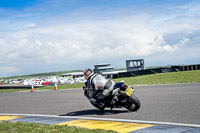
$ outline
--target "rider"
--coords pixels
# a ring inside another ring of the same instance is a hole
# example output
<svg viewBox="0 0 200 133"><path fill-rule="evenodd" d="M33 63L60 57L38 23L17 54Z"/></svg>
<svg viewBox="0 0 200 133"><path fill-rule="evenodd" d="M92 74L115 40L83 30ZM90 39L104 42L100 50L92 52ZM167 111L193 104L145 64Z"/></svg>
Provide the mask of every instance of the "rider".
<svg viewBox="0 0 200 133"><path fill-rule="evenodd" d="M98 102L103 102L104 99L108 96L109 96L114 87L115 83L114 81L107 79L103 76L99 74L94 74L92 70L87 68L87 69L84 70L83 74L85 78L87 81L86 85L89 90L89 96L92 97L94 96L94 90L102 90L101 93L100 93L95 97L94 97L97 101Z"/></svg>

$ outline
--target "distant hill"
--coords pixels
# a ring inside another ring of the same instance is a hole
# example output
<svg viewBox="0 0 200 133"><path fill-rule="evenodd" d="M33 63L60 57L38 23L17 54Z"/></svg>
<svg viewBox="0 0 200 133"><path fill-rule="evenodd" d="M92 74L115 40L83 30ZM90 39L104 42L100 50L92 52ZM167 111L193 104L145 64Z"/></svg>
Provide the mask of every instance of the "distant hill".
<svg viewBox="0 0 200 133"><path fill-rule="evenodd" d="M0 79L24 79L31 78L46 77L57 76L57 77L63 74L67 73L78 72L82 72L82 70L73 70L71 71L61 71L53 72L39 73L27 75L15 76L8 77L2 78Z"/></svg>

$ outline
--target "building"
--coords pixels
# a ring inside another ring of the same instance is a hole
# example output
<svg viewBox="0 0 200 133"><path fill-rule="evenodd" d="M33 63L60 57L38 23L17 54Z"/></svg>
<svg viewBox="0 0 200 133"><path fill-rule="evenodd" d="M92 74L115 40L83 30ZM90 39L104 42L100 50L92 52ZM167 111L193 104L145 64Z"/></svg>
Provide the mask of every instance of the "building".
<svg viewBox="0 0 200 133"><path fill-rule="evenodd" d="M96 73L101 74L107 78L113 78L128 77L137 75L132 72L134 72L141 71L139 70L144 70L144 60L142 59L138 59L134 60L126 60L126 70L116 71L115 72L113 67L110 66L112 65L108 63L102 64L98 64L94 65L94 73Z"/></svg>
<svg viewBox="0 0 200 133"><path fill-rule="evenodd" d="M122 71L117 71L107 72L103 72L102 75L106 77L104 78L119 78L119 76L121 73L125 73L127 71L125 70L120 70Z"/></svg>
<svg viewBox="0 0 200 133"><path fill-rule="evenodd" d="M142 59L138 59L136 60L126 60L126 66L127 72L131 72L135 71L144 70L144 60Z"/></svg>
<svg viewBox="0 0 200 133"><path fill-rule="evenodd" d="M106 78L119 78L119 76L121 73L128 72L126 70L116 71L115 72L113 67L111 67L111 64L107 63L105 64L98 64L94 65L94 73L97 73L102 75Z"/></svg>
<svg viewBox="0 0 200 133"><path fill-rule="evenodd" d="M93 69L94 73L102 74L104 72L111 72L115 69L109 65L112 65L107 63L105 64L98 64L94 65L94 71Z"/></svg>
<svg viewBox="0 0 200 133"><path fill-rule="evenodd" d="M62 74L61 77L70 77L74 78L83 77L83 72L72 72L74 73L70 73Z"/></svg>

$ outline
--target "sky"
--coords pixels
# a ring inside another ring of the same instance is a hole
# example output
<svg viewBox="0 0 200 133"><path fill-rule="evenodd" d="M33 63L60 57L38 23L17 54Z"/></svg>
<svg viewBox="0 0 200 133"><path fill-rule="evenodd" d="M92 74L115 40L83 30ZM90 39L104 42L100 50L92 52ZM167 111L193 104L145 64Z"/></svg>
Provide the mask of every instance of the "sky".
<svg viewBox="0 0 200 133"><path fill-rule="evenodd" d="M0 77L4 77L24 75L37 73L61 71L74 70L84 70L84 68L94 68L93 64L110 63L113 68L126 68L126 60L139 59L144 59L145 66L158 66L192 64L200 64L200 0L14 0L10 1L6 0L0 0Z"/></svg>

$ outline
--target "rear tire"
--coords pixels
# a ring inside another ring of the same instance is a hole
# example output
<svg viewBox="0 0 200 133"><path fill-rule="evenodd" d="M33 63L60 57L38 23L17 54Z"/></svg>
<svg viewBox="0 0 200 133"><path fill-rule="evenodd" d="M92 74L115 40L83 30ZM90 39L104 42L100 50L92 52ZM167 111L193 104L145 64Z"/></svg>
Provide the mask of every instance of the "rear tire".
<svg viewBox="0 0 200 133"><path fill-rule="evenodd" d="M139 109L141 105L139 100L134 94L130 94L132 95L128 98L126 108L131 111L137 111Z"/></svg>

